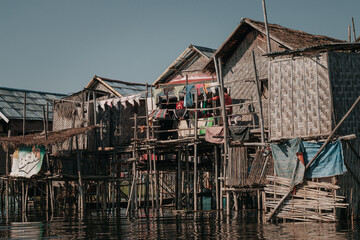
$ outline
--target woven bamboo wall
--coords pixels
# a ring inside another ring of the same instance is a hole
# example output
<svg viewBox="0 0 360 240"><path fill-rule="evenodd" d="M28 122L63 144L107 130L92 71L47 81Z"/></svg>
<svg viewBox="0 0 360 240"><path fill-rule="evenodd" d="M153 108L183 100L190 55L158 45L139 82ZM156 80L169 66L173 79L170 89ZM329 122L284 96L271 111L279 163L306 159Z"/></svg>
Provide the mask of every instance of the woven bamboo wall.
<svg viewBox="0 0 360 240"><path fill-rule="evenodd" d="M270 61L269 94L270 136L271 140L286 139L297 137L311 137L325 135L329 134L331 130L331 106L330 83L327 68L327 54L322 54L317 56L307 57L309 56L294 58L277 59Z"/></svg>
<svg viewBox="0 0 360 240"><path fill-rule="evenodd" d="M231 89L231 96L234 103L250 101L257 101L257 91L255 83L254 66L252 56L252 50L254 50L258 74L259 79L263 80L268 78L268 58L262 55L267 53L266 36L255 30L250 32L246 35L241 43L232 54L228 61L225 62L223 67L224 83L225 87ZM268 127L268 119L267 115L268 111L268 106L266 96L263 99L264 125ZM237 107L233 108L234 113L250 113L249 106L245 105L241 108ZM271 40L272 51L279 51L281 50L278 44ZM251 121L251 116L244 116L242 121ZM255 109L251 111L259 112L259 108L257 104L255 104Z"/></svg>
<svg viewBox="0 0 360 240"><path fill-rule="evenodd" d="M333 99L335 124L342 118L355 101L360 94L360 54L356 53L329 53L328 57L329 67L329 74L331 82ZM346 199L350 204L350 208L349 215L353 214L356 217L360 217L360 187L354 178L360 179L360 161L354 152L348 147L344 145L344 160L355 175L354 177L350 172L348 172L340 178L339 184L341 188L338 193L346 195ZM360 107L359 104L343 123L337 133L341 135L356 134L357 138L351 141L350 143L356 152L360 154Z"/></svg>
<svg viewBox="0 0 360 240"><path fill-rule="evenodd" d="M87 126L88 122L87 116L86 111L87 113L87 105L85 101L83 108L84 108L84 118L82 112L83 97L86 95L81 92L79 94L66 98L67 101L63 102L59 101L55 103L53 115L53 130L57 131L65 129ZM64 142L57 144L53 149L54 152L64 150L69 150L72 142L72 149L76 149L76 145L75 140L68 140ZM78 136L79 149L85 149L87 146L87 135L83 134ZM73 120L72 113L75 112L75 123Z"/></svg>

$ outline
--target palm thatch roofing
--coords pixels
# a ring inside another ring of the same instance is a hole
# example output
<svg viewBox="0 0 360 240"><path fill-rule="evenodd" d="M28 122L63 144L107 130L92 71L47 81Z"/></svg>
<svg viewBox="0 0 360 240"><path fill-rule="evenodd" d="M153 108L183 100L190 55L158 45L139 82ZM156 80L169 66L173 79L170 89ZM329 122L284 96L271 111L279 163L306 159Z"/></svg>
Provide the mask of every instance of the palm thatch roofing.
<svg viewBox="0 0 360 240"><path fill-rule="evenodd" d="M0 142L5 150L9 148L14 148L22 146L29 146L38 145L49 146L54 144L61 143L77 135L82 134L93 129L99 127L95 125L84 127L67 129L56 131L48 132L46 138L45 134L32 134L23 136L3 137L0 138Z"/></svg>
<svg viewBox="0 0 360 240"><path fill-rule="evenodd" d="M326 36L316 35L297 30L292 29L288 28L275 24L268 24L269 28L269 32L270 38L281 46L285 50L295 50L301 48L316 46L321 45L331 44L346 43L344 41ZM243 18L241 22L214 54L214 56L222 58L223 62L226 62L231 56L234 52L236 48L240 45L242 41L249 32L256 30L260 32L261 34L266 35L265 23L247 18ZM212 72L214 69L213 61L209 60L204 69Z"/></svg>

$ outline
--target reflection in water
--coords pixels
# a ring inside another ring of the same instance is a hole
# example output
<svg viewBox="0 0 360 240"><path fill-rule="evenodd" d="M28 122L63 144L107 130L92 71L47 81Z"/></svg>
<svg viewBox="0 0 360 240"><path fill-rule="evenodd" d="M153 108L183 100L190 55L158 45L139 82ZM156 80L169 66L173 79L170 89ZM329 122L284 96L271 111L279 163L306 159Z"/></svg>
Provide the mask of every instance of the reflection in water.
<svg viewBox="0 0 360 240"><path fill-rule="evenodd" d="M171 212L164 212L161 217L153 218L137 218L129 219L125 218L123 212L118 216L109 214L104 216L99 215L95 213L88 214L82 221L74 216L59 217L55 217L47 222L43 215L30 214L27 219L27 222L20 222L22 217L17 218L16 216L7 223L5 219L0 219L0 239L17 239L21 238L34 239L50 238L71 239L174 239L279 239L359 239L360 235L358 229L358 225L351 228L348 224L332 223L284 223L272 224L263 222L260 214L255 211L244 211L230 217L223 216L220 212L199 212L195 214L174 214Z"/></svg>

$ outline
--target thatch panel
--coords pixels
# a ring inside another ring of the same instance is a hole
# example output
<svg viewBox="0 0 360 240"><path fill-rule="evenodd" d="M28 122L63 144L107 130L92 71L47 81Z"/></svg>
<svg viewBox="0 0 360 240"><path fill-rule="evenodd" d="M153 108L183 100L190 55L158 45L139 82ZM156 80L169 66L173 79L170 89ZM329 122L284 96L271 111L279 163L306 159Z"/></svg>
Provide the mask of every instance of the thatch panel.
<svg viewBox="0 0 360 240"><path fill-rule="evenodd" d="M345 114L360 94L360 54L356 53L329 53L329 66L332 89L335 123L337 123ZM360 131L360 125L359 121L360 115L360 106L358 105L354 110L352 114L348 117L339 130L339 133L344 134L355 134L359 137Z"/></svg>
<svg viewBox="0 0 360 240"><path fill-rule="evenodd" d="M280 137L282 132L281 127L281 102L281 90L280 86L281 82L281 65L279 64L271 64L270 66L271 76L271 80L269 83L270 87L269 91L270 91L269 107L270 121L270 133L272 137L276 137L276 138Z"/></svg>
<svg viewBox="0 0 360 240"><path fill-rule="evenodd" d="M304 57L288 59L283 59L271 61L270 65L271 73L270 86L271 84L270 95L271 140L279 139L283 138L287 139L297 137L310 137L329 134L330 130L331 120L329 112L331 108L328 77L326 70L326 58L323 56L316 56L312 57Z"/></svg>
<svg viewBox="0 0 360 240"><path fill-rule="evenodd" d="M252 55L252 50L254 50L259 79L267 79L268 75L268 59L262 55L264 54L267 48L264 36L257 31L253 31L248 33L240 45L239 45L225 64L223 69L224 81L225 87L230 88L233 101L235 103L250 101L255 101L258 99L255 81L254 69ZM259 112L259 108L258 104L253 104L254 108L248 105L233 108L234 114L240 114L252 112ZM263 113L265 120L264 122L266 127L268 124L267 118L268 112L268 108L266 99L263 100ZM249 115L245 115L241 118L244 123L252 121L252 117ZM256 115L255 120L258 125L259 116Z"/></svg>

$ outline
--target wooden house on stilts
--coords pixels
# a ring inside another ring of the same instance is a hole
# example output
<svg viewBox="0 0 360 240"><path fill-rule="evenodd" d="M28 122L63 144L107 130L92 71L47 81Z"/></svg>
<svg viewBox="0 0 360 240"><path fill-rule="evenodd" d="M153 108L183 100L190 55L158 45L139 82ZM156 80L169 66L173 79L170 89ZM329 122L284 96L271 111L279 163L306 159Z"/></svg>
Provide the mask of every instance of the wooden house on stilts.
<svg viewBox="0 0 360 240"><path fill-rule="evenodd" d="M250 128L250 140L237 142L230 138L228 154L224 156L225 166L222 191L226 192L228 214L232 204L237 207L238 201L237 196L257 189L258 207L262 201L268 213L267 217L269 220L280 207L283 211L276 215L280 218L299 220L331 221L335 220L336 208L347 206L339 203L344 199L336 195L334 177L332 185L327 186L328 190L319 194L328 194L329 198L324 200L331 205L324 204L324 209L318 204L310 202L308 210L302 213L296 207L289 210L289 204L299 204L304 210L304 198L295 201L296 194L291 194L289 188L293 189L294 185L287 183L276 183L276 179L281 176L278 163L283 159L273 152L277 145L293 138L318 141L332 136L332 131L338 122L359 95L356 91L351 95L342 94L345 82L337 80L339 77L346 78L349 83L356 87L360 81L357 77L357 44L348 44L342 41L324 36L314 35L273 24L269 24L269 40L272 52L268 54L266 28L264 23L248 19L243 19L240 24L214 54L214 60L210 60L204 70L211 73L218 72L219 79L230 92L233 103L240 103L240 107L233 108L233 114L227 116L231 125L234 117L238 125ZM357 124L348 120L352 131L336 132L342 136L358 132ZM277 177L267 179L274 185L268 184L265 188L266 194L261 195L265 182L265 175L274 175L274 167ZM316 184L311 181L312 186L305 185L311 192L314 188L318 190L326 185ZM328 175L321 175L316 176L317 181L326 180ZM301 58L294 58L294 52L305 52ZM305 148L304 153L305 163L311 156ZM336 110L335 104L342 103L344 108ZM312 170L308 170L305 166L301 169L307 174ZM322 158L313 154L314 158L319 162ZM354 195L346 199L354 201ZM341 188L337 192L342 192L347 188ZM298 161L295 155L294 162ZM345 173L341 171L335 174ZM345 175L344 179L350 179ZM230 200L234 195L234 201ZM357 115L353 113L352 118Z"/></svg>

